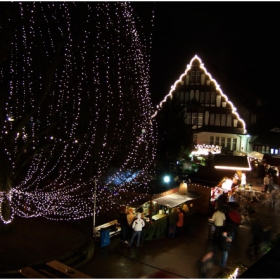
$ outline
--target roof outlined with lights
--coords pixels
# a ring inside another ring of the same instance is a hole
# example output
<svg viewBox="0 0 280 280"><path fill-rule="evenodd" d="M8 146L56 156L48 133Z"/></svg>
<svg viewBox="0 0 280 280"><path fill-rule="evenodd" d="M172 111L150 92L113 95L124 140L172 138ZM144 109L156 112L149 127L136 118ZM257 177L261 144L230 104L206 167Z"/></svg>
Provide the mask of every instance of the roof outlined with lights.
<svg viewBox="0 0 280 280"><path fill-rule="evenodd" d="M199 76L199 84L204 85L210 85L215 88L216 93L218 98L223 101L223 107L226 106L230 109L234 119L236 119L239 127L241 128L241 133L246 133L246 125L244 120L240 116L236 108L233 103L228 97L222 90L220 86L217 82L207 70L204 66L201 59L196 55L195 55L187 66L186 70L172 86L168 94L164 98L157 106L157 109L151 118L154 118L162 107L165 102L170 98L172 99L173 95L180 86L184 85L189 85L191 77L189 76L194 68L198 68L201 73L201 83ZM195 94L191 97L195 100ZM198 83L194 83L192 84L197 85Z"/></svg>

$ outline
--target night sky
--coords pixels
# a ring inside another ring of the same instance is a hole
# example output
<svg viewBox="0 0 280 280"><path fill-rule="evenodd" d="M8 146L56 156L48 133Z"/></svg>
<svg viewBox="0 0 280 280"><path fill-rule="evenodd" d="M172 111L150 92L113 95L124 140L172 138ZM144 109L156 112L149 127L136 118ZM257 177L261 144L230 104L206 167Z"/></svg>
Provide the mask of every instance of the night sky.
<svg viewBox="0 0 280 280"><path fill-rule="evenodd" d="M276 2L137 2L133 2L133 6L137 14L142 17L144 26L147 32L150 32L149 25L152 9L155 13L155 18L152 39L150 86L153 104L157 104L167 94L174 83L185 70L187 65L196 53L201 58L206 68L222 87L222 77L226 76L228 80L235 83L251 93L273 97L280 94L277 84L273 81L280 81L278 66L280 62L280 53L279 42L280 26L279 13L280 3Z"/></svg>

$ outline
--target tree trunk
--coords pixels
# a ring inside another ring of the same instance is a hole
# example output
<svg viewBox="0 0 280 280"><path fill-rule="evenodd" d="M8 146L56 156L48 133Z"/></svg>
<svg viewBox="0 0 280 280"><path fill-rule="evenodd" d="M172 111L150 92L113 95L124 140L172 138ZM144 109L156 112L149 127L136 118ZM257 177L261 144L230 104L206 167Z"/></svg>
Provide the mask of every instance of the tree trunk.
<svg viewBox="0 0 280 280"><path fill-rule="evenodd" d="M1 214L0 229L0 233L9 232L11 231L12 227L12 222L6 223L5 222L5 221L9 221L11 218L11 208L9 200L6 198L4 198L1 204ZM3 218L4 222L2 220Z"/></svg>

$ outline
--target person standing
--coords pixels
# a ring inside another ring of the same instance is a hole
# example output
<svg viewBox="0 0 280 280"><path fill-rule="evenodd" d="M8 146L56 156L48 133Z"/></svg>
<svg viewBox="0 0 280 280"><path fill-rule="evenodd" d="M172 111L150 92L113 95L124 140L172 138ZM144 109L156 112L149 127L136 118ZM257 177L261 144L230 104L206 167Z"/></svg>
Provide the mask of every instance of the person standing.
<svg viewBox="0 0 280 280"><path fill-rule="evenodd" d="M223 231L220 236L219 241L219 250L220 250L222 254L219 264L221 267L225 267L228 257L228 250L232 241L232 239L228 234L226 231Z"/></svg>
<svg viewBox="0 0 280 280"><path fill-rule="evenodd" d="M274 182L273 181L273 176L270 175L269 178L269 184L268 189L268 193L272 193L270 192L272 191Z"/></svg>
<svg viewBox="0 0 280 280"><path fill-rule="evenodd" d="M268 191L269 183L269 174L266 174L263 181L264 187L264 192L266 193Z"/></svg>
<svg viewBox="0 0 280 280"><path fill-rule="evenodd" d="M277 197L279 196L279 192L278 187L274 187L274 188L271 192L271 206L274 210L275 206L275 204L277 201Z"/></svg>
<svg viewBox="0 0 280 280"><path fill-rule="evenodd" d="M226 217L224 213L218 210L213 214L212 219L213 223L215 228L213 236L213 240L216 241L217 241L222 228L223 228L224 225L226 220Z"/></svg>
<svg viewBox="0 0 280 280"><path fill-rule="evenodd" d="M137 242L136 246L138 247L140 242L141 233L143 228L145 225L145 223L143 219L141 219L141 214L139 213L137 214L137 218L132 224L132 226L133 232L129 243L128 246L131 246L135 237L137 236Z"/></svg>
<svg viewBox="0 0 280 280"><path fill-rule="evenodd" d="M180 236L181 235L184 223L184 213L182 209L180 207L178 210L178 220L176 224L176 236Z"/></svg>
<svg viewBox="0 0 280 280"><path fill-rule="evenodd" d="M228 192L224 191L223 192L223 193L218 196L217 203L218 206L225 204L228 202Z"/></svg>
<svg viewBox="0 0 280 280"><path fill-rule="evenodd" d="M130 239L131 239L132 233L133 232L132 225L134 218L133 208L129 208L127 214L127 216L128 230L127 238Z"/></svg>
<svg viewBox="0 0 280 280"><path fill-rule="evenodd" d="M169 216L169 226L168 237L170 237L174 238L175 236L176 229L176 225L179 219L178 212L177 208L173 208L172 211Z"/></svg>
<svg viewBox="0 0 280 280"><path fill-rule="evenodd" d="M127 220L127 215L125 207L126 206L122 207L121 207L119 216L117 220L120 225L121 229L121 242L125 243L123 244L127 244L130 242L126 241L129 239L127 237L129 228Z"/></svg>

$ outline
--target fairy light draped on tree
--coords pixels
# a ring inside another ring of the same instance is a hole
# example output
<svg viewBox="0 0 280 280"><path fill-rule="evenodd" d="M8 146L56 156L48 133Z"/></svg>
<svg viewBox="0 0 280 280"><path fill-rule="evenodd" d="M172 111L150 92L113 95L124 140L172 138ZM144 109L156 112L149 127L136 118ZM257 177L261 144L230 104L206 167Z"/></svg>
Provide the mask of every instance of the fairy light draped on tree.
<svg viewBox="0 0 280 280"><path fill-rule="evenodd" d="M24 2L22 3L7 3L13 10L16 20L9 18L11 25L16 22L9 52L5 60L0 63L1 71L1 94L6 97L1 101L2 111L0 144L1 154L0 186L1 220L5 223L11 222L14 216L29 217L41 216L57 220L81 219L92 215L94 181L97 180L97 211L106 210L112 206L113 197L120 190L137 191L132 183L136 178L142 181L141 187L145 194L149 180L148 173L155 156L155 145L157 140L154 135L154 126L151 120L152 108L149 90L149 51L140 39L132 8L128 2L98 2L78 3ZM107 187L129 170L135 175L133 180L125 180L111 188ZM4 218L4 204L10 205L11 211L10 217ZM110 177L105 175L111 170ZM100 180L105 176L106 180Z"/></svg>

